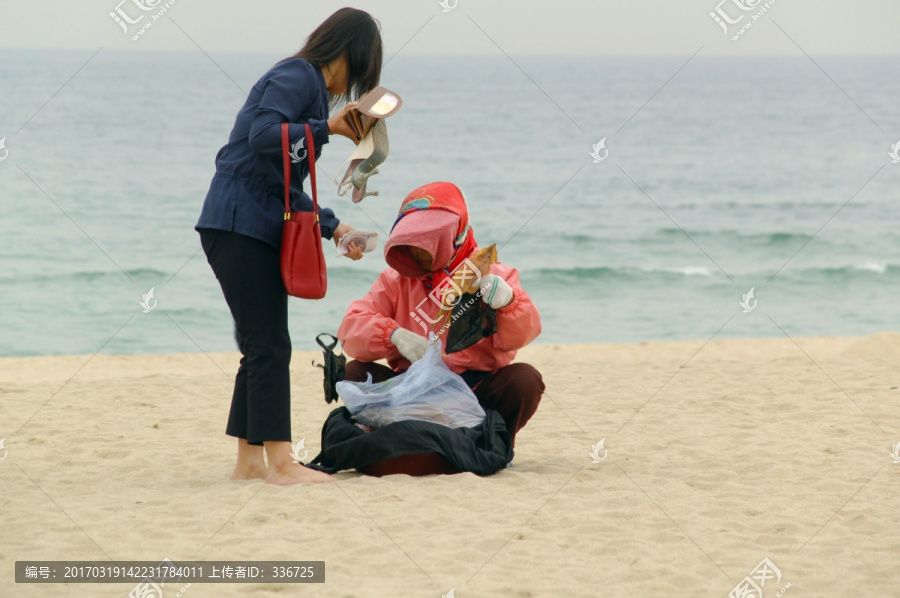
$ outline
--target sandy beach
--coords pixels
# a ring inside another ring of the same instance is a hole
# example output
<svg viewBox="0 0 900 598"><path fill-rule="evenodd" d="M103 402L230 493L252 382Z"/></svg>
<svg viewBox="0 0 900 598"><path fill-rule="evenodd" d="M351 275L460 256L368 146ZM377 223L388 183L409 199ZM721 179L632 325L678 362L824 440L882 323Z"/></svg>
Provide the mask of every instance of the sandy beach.
<svg viewBox="0 0 900 598"><path fill-rule="evenodd" d="M765 583L764 596L897 596L900 549L900 467L888 453L899 440L900 333L882 333L870 337L691 341L658 343L531 346L517 356L542 370L548 390L536 415L518 437L514 467L484 479L473 475L372 478L349 472L338 474L334 485L281 487L229 480L235 445L223 432L238 354L108 355L0 359L0 432L8 452L0 467L0 596L126 596L133 585L15 585L15 560L325 560L326 583L313 585L193 584L183 596L441 597L453 590L455 597L646 596L725 596L766 557L782 575ZM320 352L293 354L293 440L304 438L310 460L319 449L321 424L332 408L322 400L320 371L309 364ZM603 438L604 445L595 464L590 450ZM165 597L181 590L168 586Z"/></svg>

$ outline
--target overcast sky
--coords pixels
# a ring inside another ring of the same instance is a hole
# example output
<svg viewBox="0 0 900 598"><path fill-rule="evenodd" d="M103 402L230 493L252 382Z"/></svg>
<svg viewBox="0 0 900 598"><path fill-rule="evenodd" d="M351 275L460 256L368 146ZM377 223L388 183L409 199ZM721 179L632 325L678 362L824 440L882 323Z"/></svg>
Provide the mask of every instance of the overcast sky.
<svg viewBox="0 0 900 598"><path fill-rule="evenodd" d="M144 23L169 0L107 0L0 0L0 47L107 49L122 48L136 51L197 50L188 36L207 52L248 51L282 54L298 49L309 32L334 10L348 4L369 11L381 21L387 57L402 48L403 54L497 54L501 49L509 54L650 55L689 55L703 45L703 54L797 54L800 48L810 54L897 54L900 35L900 0L725 0L720 9L731 19L744 18L726 34L710 16L721 0L443 0L455 8L444 13L438 0L363 0L352 2L277 0L175 0L163 17L134 42L130 39L142 22L125 32L109 15L118 7L134 20L144 14ZM760 20L735 42L730 37L768 2L772 3ZM153 11L142 12L134 3L159 4ZM742 12L740 4L756 8Z"/></svg>

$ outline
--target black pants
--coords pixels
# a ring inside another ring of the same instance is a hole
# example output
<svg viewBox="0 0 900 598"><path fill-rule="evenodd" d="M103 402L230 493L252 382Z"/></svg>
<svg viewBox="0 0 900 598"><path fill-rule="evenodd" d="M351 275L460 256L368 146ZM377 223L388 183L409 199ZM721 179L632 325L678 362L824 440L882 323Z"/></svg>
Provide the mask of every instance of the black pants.
<svg viewBox="0 0 900 598"><path fill-rule="evenodd" d="M219 282L235 322L239 347L242 356L236 377L226 434L247 440L249 444L259 445L266 441L291 441L290 410L290 381L289 368L292 348L288 328L288 297L281 277L279 252L267 243L237 233L203 228L200 233L202 247Z"/></svg>

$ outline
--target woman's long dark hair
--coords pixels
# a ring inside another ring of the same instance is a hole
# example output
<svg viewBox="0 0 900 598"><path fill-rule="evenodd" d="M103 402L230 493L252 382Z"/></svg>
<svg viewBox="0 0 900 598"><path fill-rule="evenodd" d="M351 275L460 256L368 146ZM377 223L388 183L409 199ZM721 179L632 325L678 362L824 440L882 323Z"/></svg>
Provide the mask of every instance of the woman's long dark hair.
<svg viewBox="0 0 900 598"><path fill-rule="evenodd" d="M332 107L340 103L357 99L372 89L378 86L382 67L382 42L378 23L369 13L353 8L342 8L326 19L308 38L305 45L293 58L300 57L321 68L345 54L348 58L348 84L345 94L334 96L329 94Z"/></svg>

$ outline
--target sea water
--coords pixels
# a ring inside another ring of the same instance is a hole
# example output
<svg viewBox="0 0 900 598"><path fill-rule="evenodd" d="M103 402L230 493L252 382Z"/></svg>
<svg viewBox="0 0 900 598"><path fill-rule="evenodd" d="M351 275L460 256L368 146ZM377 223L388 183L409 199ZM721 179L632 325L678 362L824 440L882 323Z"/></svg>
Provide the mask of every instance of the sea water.
<svg viewBox="0 0 900 598"><path fill-rule="evenodd" d="M587 342L863 334L897 329L900 258L897 201L900 167L888 154L900 137L898 57L814 57L828 77L806 57L723 58L699 54L676 74L687 58L535 57L396 57L385 66L381 83L403 96L404 108L388 121L391 155L368 186L381 194L354 205L327 179L353 150L350 141L335 138L324 150L319 173L320 201L358 229L380 232L379 248L359 262L328 257L329 295L319 302L290 299L290 325L295 349L312 349L317 332L335 332L350 301L364 295L385 265L381 250L403 196L419 185L436 180L452 181L465 191L479 244L498 243L500 261L517 269L523 286L541 312L543 331L537 342ZM271 55L100 51L50 51L0 50L0 136L9 152L0 164L0 356L234 350L233 322L193 229L214 170L214 161L252 84L280 57Z"/></svg>

